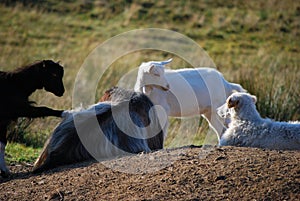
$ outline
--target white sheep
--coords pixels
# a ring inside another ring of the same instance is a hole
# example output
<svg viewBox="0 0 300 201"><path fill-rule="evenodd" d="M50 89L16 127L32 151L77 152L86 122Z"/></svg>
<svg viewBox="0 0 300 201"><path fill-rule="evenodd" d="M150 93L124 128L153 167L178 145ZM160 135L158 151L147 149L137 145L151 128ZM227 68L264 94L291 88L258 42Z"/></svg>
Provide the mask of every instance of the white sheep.
<svg viewBox="0 0 300 201"><path fill-rule="evenodd" d="M152 102L157 105L161 105L169 116L176 117L184 117L200 115L200 114L208 121L210 126L217 134L219 139L222 132L225 127L223 122L221 122L215 110L224 103L227 97L235 91L245 92L246 91L238 84L231 83L225 80L220 72L213 68L188 68L176 70L165 69L165 65L171 62L172 59L165 61L153 61L142 63L139 67L138 75L135 85L134 90L138 92L142 92L149 96Z"/></svg>
<svg viewBox="0 0 300 201"><path fill-rule="evenodd" d="M256 109L255 104L257 99L256 96L251 95L247 93L234 93L230 96L229 96L225 104L218 109L218 114L222 117L226 117L230 116L230 120L229 127L222 136L220 140L220 145L224 146L228 145L235 146L254 147L281 150L300 150L300 122L278 122L267 119L262 118Z"/></svg>

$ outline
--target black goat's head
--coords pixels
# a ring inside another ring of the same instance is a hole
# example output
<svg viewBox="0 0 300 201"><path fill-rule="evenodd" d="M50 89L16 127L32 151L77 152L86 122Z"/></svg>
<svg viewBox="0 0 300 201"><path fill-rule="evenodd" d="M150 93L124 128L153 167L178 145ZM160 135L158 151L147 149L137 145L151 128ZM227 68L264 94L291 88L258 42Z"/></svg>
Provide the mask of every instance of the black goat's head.
<svg viewBox="0 0 300 201"><path fill-rule="evenodd" d="M44 87L45 90L54 94L59 97L63 95L65 90L64 88L63 81L62 79L64 74L64 70L62 66L57 62L55 62L51 60L43 60L42 63L42 80Z"/></svg>

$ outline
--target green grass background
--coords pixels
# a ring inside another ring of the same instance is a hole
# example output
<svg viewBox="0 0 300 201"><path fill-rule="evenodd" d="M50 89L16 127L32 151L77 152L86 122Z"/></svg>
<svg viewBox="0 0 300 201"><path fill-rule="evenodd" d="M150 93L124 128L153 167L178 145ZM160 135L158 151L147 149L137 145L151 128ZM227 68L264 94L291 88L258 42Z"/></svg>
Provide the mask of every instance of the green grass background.
<svg viewBox="0 0 300 201"><path fill-rule="evenodd" d="M16 1L0 0L0 70L9 70L42 59L52 59L61 62L65 68L64 83L67 91L61 99L43 91L38 91L32 95L31 99L42 105L60 109L71 109L72 101L72 92L76 75L85 59L93 49L103 42L118 34L135 29L148 28L162 28L177 31L193 39L208 53L227 80L239 83L251 93L258 97L257 107L262 116L284 121L300 119L300 100L299 95L300 71L300 2L291 0L242 1L236 0L223 1L219 0L209 1L205 0L189 1L157 1L118 0L114 1L99 0L93 1L88 0L38 1L28 0ZM7 153L9 162L16 161L32 162L45 141L60 119L56 118L49 117L35 120L20 119L12 125L9 132L11 140L25 145L9 143ZM99 83L95 99L99 98L104 91L117 83L121 76L129 70L138 66L142 61L166 59L174 57L171 68L188 66L184 61L174 55L163 52L145 50L126 55L112 64ZM192 136L181 135L177 130L180 120L171 119L169 133L166 142L167 148L187 144L202 144L208 128L207 123L201 119L199 123L198 132ZM19 152L27 153L20 157Z"/></svg>

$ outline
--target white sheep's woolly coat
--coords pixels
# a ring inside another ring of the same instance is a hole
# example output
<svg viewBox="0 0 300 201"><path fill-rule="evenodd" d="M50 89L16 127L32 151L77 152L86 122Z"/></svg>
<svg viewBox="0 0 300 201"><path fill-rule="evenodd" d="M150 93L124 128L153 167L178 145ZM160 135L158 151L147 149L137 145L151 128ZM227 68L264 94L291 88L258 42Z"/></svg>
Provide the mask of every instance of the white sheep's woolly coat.
<svg viewBox="0 0 300 201"><path fill-rule="evenodd" d="M225 105L224 105L218 109L220 116L224 117L225 114L230 115L231 121L229 124L229 127L222 136L220 140L220 145L223 146L229 145L233 146L254 147L271 149L282 150L300 150L300 122L278 122L267 119L261 118L260 114L257 111L255 105L256 101L256 97L246 93L235 93L228 97Z"/></svg>

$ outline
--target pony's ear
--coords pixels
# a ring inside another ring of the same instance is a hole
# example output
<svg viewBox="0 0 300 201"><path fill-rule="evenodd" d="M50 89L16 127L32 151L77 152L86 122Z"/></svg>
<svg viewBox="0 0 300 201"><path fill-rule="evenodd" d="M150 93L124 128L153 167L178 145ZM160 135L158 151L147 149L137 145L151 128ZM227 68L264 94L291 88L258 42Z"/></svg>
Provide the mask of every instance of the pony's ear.
<svg viewBox="0 0 300 201"><path fill-rule="evenodd" d="M230 108L238 106L239 102L239 100L232 98L230 98L227 102L227 107Z"/></svg>

